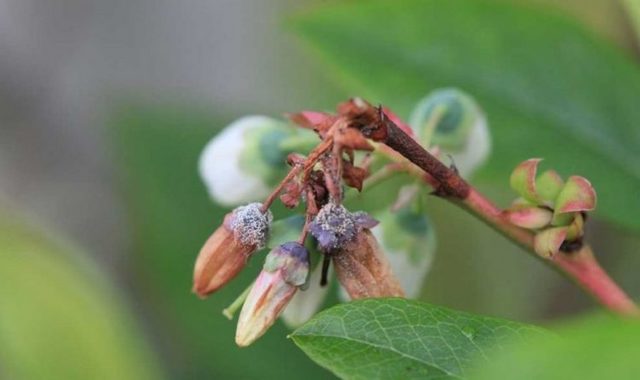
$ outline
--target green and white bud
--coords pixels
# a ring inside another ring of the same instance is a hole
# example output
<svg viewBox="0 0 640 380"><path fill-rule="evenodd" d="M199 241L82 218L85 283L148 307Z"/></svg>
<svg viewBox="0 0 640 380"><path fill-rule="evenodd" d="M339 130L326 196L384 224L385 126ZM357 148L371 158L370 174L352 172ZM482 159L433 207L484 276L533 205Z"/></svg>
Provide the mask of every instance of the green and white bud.
<svg viewBox="0 0 640 380"><path fill-rule="evenodd" d="M312 132L291 127L284 122L264 116L247 116L237 120L226 127L205 146L199 161L199 173L212 199L222 205L231 206L259 200L267 196L271 188L286 171L285 161L288 154L296 150L305 151L316 139Z"/></svg>
<svg viewBox="0 0 640 380"><path fill-rule="evenodd" d="M273 324L293 297L298 289L304 285L307 281L309 269L309 254L306 248L297 242L288 242L273 249L267 256L262 270L248 294L239 317L236 333L236 344L242 347L248 346L264 334Z"/></svg>
<svg viewBox="0 0 640 380"><path fill-rule="evenodd" d="M426 215L408 207L395 212L387 211L375 217L382 222L372 230L379 242L393 270L408 298L418 298L425 279L431 267L435 253L437 244L435 231L431 222Z"/></svg>
<svg viewBox="0 0 640 380"><path fill-rule="evenodd" d="M445 88L434 91L418 103L410 117L410 123L419 141L425 148L438 147L444 155L451 155L458 170L462 176L469 176L486 161L490 153L491 147L491 138L486 119L482 111L473 98L460 90L453 88Z"/></svg>
<svg viewBox="0 0 640 380"><path fill-rule="evenodd" d="M297 328L306 322L317 313L325 301L330 286L319 286L322 275L322 265L317 265L311 273L309 277L309 285L307 289L297 292L287 306L281 316L286 325L291 328Z"/></svg>

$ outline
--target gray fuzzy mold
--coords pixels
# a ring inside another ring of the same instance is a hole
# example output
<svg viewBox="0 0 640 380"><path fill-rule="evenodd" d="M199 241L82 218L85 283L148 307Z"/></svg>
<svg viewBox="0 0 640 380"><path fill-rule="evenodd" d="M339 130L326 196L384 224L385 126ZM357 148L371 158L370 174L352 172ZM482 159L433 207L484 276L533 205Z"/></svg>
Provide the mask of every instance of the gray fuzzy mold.
<svg viewBox="0 0 640 380"><path fill-rule="evenodd" d="M233 216L230 223L230 227L234 234L235 238L241 241L243 245L254 246L258 249L265 246L268 236L270 225L274 217L269 209L264 214L261 210L262 204L255 202L234 209Z"/></svg>
<svg viewBox="0 0 640 380"><path fill-rule="evenodd" d="M320 211L310 226L310 232L316 239L320 248L326 251L334 250L354 240L358 232L366 228L371 228L378 223L367 214L361 211L353 213L349 212L344 206L333 203L327 203Z"/></svg>

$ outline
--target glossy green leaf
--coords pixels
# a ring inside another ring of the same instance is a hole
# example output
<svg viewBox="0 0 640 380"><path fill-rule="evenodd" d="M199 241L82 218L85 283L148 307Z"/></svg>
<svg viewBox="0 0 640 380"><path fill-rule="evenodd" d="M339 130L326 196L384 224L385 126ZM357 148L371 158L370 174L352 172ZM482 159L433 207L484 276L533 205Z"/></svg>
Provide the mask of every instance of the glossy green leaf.
<svg viewBox="0 0 640 380"><path fill-rule="evenodd" d="M573 324L557 330L560 338L539 337L515 346L494 356L492 362L484 362L479 365L481 369L477 375L471 376L475 380L513 379L524 380L564 380L569 379L592 380L610 379L623 380L637 379L640 372L640 344L640 323L636 320L619 320L612 318L599 317L594 319Z"/></svg>
<svg viewBox="0 0 640 380"><path fill-rule="evenodd" d="M520 340L526 337L544 334L542 329L513 322L455 311L441 307L397 298L385 299L369 299L336 306L317 315L291 335L294 342L314 360L340 377L351 379L452 379L465 378L473 360L488 360L487 351L506 349L512 340Z"/></svg>
<svg viewBox="0 0 640 380"><path fill-rule="evenodd" d="M130 310L99 267L77 248L62 242L35 228L27 227L13 215L5 215L0 218L0 376L4 379L83 379L163 379L162 374L150 346L146 341L139 321L135 321Z"/></svg>
<svg viewBox="0 0 640 380"><path fill-rule="evenodd" d="M575 21L558 14L501 2L470 0L411 0L405 1L376 0L364 2L345 2L323 7L298 17L292 23L295 30L306 39L321 57L332 64L337 79L350 93L364 96L373 102L382 102L406 117L417 101L434 88L455 86L465 90L475 97L487 114L494 142L492 156L479 178L507 185L509 172L518 163L530 157L544 157L546 162L565 176L575 174L588 177L600 195L600 206L596 214L628 227L640 228L640 197L632 201L620 194L634 194L640 186L640 136L637 127L640 123L640 71L637 65L614 46L593 35Z"/></svg>

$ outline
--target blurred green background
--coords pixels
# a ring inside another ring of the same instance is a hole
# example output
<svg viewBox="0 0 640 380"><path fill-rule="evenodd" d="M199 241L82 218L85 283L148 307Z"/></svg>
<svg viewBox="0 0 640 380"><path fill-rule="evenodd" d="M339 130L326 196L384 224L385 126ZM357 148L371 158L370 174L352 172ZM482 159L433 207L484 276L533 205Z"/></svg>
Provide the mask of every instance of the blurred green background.
<svg viewBox="0 0 640 380"><path fill-rule="evenodd" d="M204 302L190 293L193 263L200 247L226 211L210 201L196 171L197 158L205 143L230 121L245 114L277 115L302 109L330 110L349 96L363 95L390 105L407 118L410 105L436 87L456 85L470 92L487 111L495 146L489 165L471 181L504 205L511 196L507 187L509 170L526 157L542 155L563 173L594 176L603 209L590 221L589 234L603 265L635 299L640 298L638 212L640 208L640 44L631 11L639 12L638 1L592 0L555 2L550 0L345 2L276 0L175 2L151 0L63 0L0 0L0 379L145 379L328 378L332 375L311 362L286 337L287 329L280 323L253 347L239 350L233 342L235 324L222 316L221 311L246 285L262 265L256 260L229 286ZM545 325L596 308L575 286L459 210L435 199L427 205L438 232L439 250L420 299L458 309ZM574 136L584 137L576 147L571 144ZM409 12L417 6L426 13ZM378 27L382 18L390 25Z"/></svg>

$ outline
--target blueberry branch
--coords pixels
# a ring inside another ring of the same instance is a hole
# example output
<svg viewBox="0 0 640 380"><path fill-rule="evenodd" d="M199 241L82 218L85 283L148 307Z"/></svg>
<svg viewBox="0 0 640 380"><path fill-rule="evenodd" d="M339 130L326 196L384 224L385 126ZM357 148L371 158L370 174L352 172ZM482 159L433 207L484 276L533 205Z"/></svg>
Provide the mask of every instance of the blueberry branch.
<svg viewBox="0 0 640 380"><path fill-rule="evenodd" d="M375 108L364 102L353 102L346 105L341 111L350 121L350 126L358 129L367 137L388 146L421 169L431 177L431 184L435 186L435 194L457 205L478 218L506 237L538 258L533 246L534 236L532 232L514 225L505 219L500 209L462 178L455 169L448 167L430 153L386 116L381 107ZM570 252L562 251L545 262L572 280L604 307L621 315L640 315L640 310L628 296L610 277L602 268L595 258L590 247L583 243L579 248Z"/></svg>

